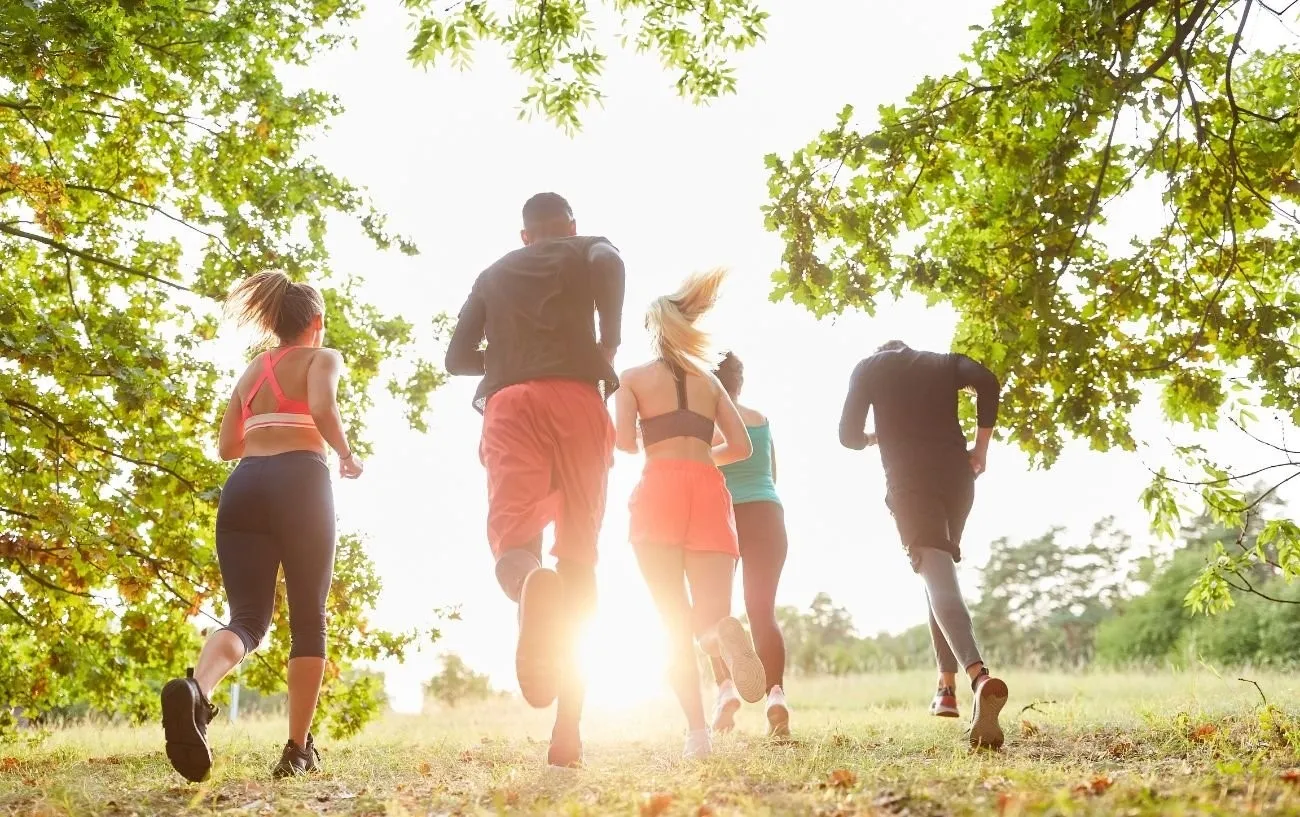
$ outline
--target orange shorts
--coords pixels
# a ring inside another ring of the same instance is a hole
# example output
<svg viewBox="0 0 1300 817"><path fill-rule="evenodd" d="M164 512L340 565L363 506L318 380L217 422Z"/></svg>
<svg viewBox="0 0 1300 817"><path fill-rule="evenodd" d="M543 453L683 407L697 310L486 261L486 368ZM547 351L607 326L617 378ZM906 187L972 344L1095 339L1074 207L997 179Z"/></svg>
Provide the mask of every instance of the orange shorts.
<svg viewBox="0 0 1300 817"><path fill-rule="evenodd" d="M631 544L678 547L691 551L721 552L738 557L737 533L731 499L722 472L710 463L687 460L648 460L642 476L629 501Z"/></svg>

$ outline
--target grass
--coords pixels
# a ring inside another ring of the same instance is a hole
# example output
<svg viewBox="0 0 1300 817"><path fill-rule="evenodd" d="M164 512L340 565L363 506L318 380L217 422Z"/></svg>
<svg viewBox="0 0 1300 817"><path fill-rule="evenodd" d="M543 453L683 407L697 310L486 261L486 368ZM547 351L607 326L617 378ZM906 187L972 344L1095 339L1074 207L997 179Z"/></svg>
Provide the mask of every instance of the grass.
<svg viewBox="0 0 1300 817"><path fill-rule="evenodd" d="M736 734L719 739L714 758L691 764L679 759L682 718L667 698L629 709L589 708L586 724L587 768L577 771L550 770L543 765L550 712L531 710L513 698L410 716L389 714L353 740L322 745L326 771L311 779L273 782L267 774L284 740L284 723L278 719L215 723L212 731L218 762L209 783L188 786L171 770L161 751L161 727L77 727L56 731L39 744L0 746L0 814L45 817L60 815L432 815L523 814L730 815L1191 814L1300 814L1300 718L1293 703L1300 689L1297 676L1253 675L1274 705L1266 708L1253 685L1203 672L1086 675L1008 673L1013 697L1003 716L1009 742L1001 753L969 752L961 741L962 722L929 718L925 710L933 679L922 672L838 679L795 679L790 686L795 740L775 745L762 737L762 707L745 707Z"/></svg>

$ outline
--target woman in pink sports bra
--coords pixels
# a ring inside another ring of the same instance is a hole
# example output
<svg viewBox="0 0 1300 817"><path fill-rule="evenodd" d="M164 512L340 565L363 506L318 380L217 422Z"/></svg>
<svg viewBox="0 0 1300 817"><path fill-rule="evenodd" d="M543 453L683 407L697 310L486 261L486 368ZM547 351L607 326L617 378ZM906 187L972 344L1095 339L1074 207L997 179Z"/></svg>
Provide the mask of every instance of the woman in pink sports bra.
<svg viewBox="0 0 1300 817"><path fill-rule="evenodd" d="M222 488L216 523L216 549L230 610L230 624L208 636L195 668L164 686L161 694L167 756L176 770L194 783L207 778L213 763L205 729L218 710L209 702L214 687L260 643L271 623L278 572L283 566L291 629L291 649L288 663L289 737L272 775L282 777L314 771L320 762L310 731L325 666L325 605L332 577L335 546L335 516L326 447L338 454L340 477L357 478L364 468L350 447L337 405L337 386L344 366L338 352L323 348L324 302L318 291L277 271L253 275L234 289L227 306L239 324L255 326L277 344L248 365L232 393L220 428L219 453L223 460L241 460Z"/></svg>

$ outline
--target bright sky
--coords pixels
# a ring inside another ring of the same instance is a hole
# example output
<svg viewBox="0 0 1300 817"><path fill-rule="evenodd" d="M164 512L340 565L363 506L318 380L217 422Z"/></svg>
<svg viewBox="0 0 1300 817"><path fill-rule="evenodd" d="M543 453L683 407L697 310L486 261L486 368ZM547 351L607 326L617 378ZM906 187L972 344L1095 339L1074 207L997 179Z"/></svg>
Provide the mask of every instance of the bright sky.
<svg viewBox="0 0 1300 817"><path fill-rule="evenodd" d="M400 4L376 2L354 31L360 46L319 60L306 79L339 95L347 110L315 147L328 166L368 189L395 229L414 237L424 253L414 258L376 252L346 223L331 238L337 268L365 274L367 298L422 325L438 311L456 312L479 270L518 244L519 207L532 193L554 189L573 203L582 233L608 235L628 261L628 289L621 368L648 358L640 320L649 298L671 290L687 272L720 263L733 269L732 289L714 324L719 342L737 351L747 365L744 402L771 416L792 548L777 602L804 607L821 590L850 609L861 632L896 631L925 620L924 595L897 543L876 455L841 450L835 431L848 375L855 363L883 340L899 336L918 348L948 349L953 326L952 312L911 303L882 307L874 320L860 314L821 324L795 305L768 303L769 275L779 264L780 240L764 231L760 208L766 201L765 153L789 154L829 124L846 101L871 117L877 104L902 99L923 74L949 70L970 41L969 25L986 22L991 3L973 0L902 3L821 0L811 14L807 0L766 0L772 13L767 44L738 58L740 94L699 109L678 98L655 59L612 50L602 84L609 96L604 108L586 113L584 132L572 139L547 124L516 121L517 102L525 85L496 53L483 49L471 73L415 71L404 58L410 35ZM399 628L433 621L433 608L460 604L465 621L446 625L442 640L389 673L389 688L399 709L418 706L419 683L434 673L440 651L456 651L505 689L513 689L514 610L496 587L484 532L485 480L476 454L480 420L469 404L476 380L458 378L434 396L430 433L413 433L386 398L370 420L377 451L360 482L336 484L342 529L364 532L386 589L375 623ZM990 541L1002 535L1029 538L1059 523L1082 533L1097 519L1112 513L1141 540L1147 523L1136 498L1149 477L1140 456L1094 454L1075 444L1050 473L1030 472L1019 453L995 442L965 539L962 579L973 592ZM591 643L606 658L593 680L593 698L619 695L618 670L659 658L660 631L628 546L626 502L638 475L639 459L620 455L611 479L601 555L602 612ZM1141 426L1152 439L1163 438L1157 415L1149 414ZM629 691L638 695L659 690L661 673L641 672L649 688Z"/></svg>

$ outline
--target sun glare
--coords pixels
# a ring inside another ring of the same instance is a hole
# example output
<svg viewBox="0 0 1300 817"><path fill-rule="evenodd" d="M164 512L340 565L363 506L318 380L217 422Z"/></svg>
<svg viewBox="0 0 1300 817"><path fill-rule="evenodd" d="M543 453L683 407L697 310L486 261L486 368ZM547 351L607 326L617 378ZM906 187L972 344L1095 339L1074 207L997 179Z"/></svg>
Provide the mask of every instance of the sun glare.
<svg viewBox="0 0 1300 817"><path fill-rule="evenodd" d="M631 594L610 594L601 599L601 610L588 628L582 643L581 658L588 683L588 702L594 706L607 711L634 707L665 695L668 690L666 676L666 651L662 629L652 606Z"/></svg>

